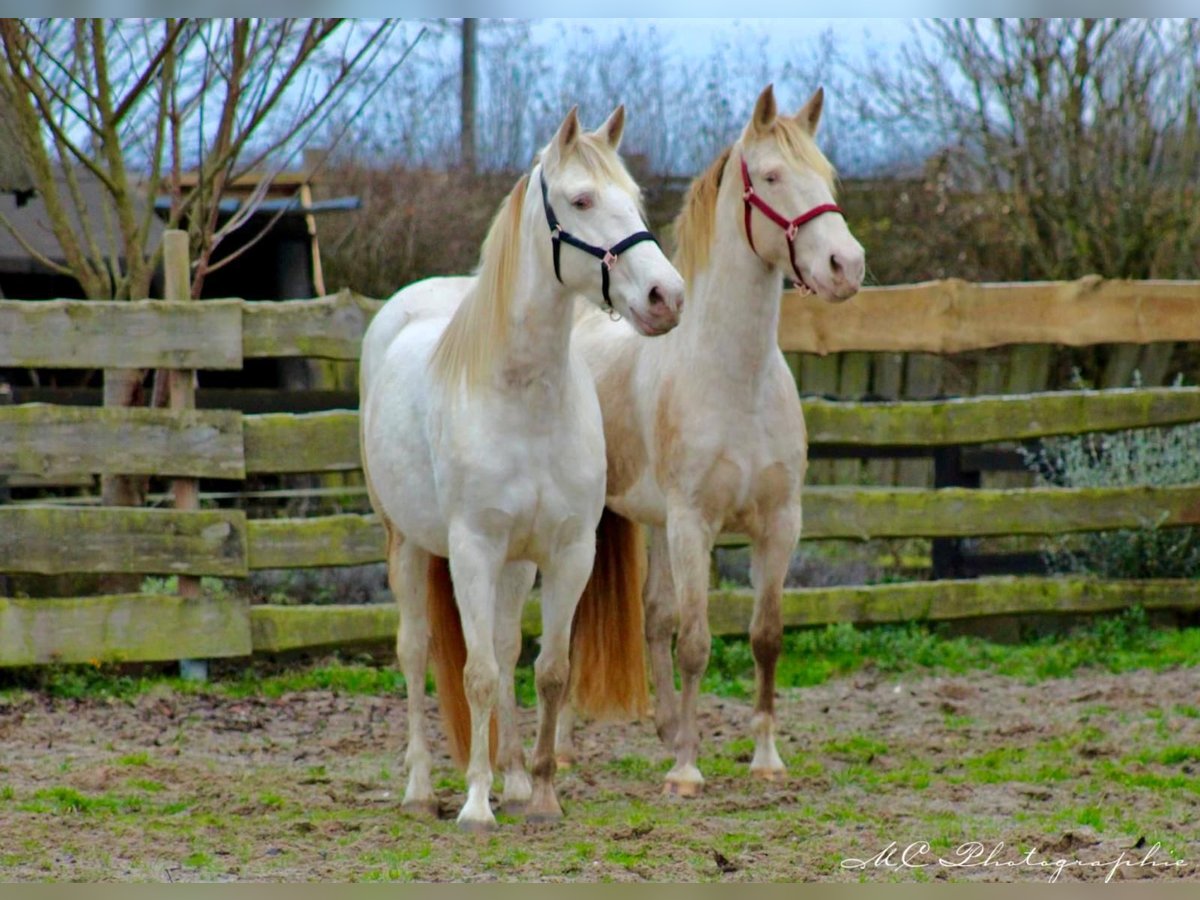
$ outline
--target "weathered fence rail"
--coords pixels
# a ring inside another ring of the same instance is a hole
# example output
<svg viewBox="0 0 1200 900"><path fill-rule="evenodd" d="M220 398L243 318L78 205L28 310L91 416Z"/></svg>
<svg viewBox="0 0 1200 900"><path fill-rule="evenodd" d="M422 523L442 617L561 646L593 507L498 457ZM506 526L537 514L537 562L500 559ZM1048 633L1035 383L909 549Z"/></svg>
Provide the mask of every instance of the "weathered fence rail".
<svg viewBox="0 0 1200 900"><path fill-rule="evenodd" d="M921 381L923 355L904 360L889 351L915 350L944 353L1015 344L1013 365L1042 365L1031 345L1200 341L1200 282L1131 282L1085 279L1065 284L973 285L955 281L866 290L851 303L836 305L788 294L779 326L783 350L806 353L800 369L820 375L821 353L843 353L840 385L866 393L870 354L911 384ZM243 414L229 409L116 409L21 403L0 407L0 480L86 483L98 473L238 481L256 475L347 472L360 468L357 413L352 409L302 413ZM0 505L0 574L112 573L244 577L252 570L355 565L383 560L382 531L372 515L252 519L239 509L118 509L18 502ZM236 369L249 358L302 356L356 360L363 330L380 303L346 292L316 300L277 302L216 301L115 303L0 301L0 368L138 366L174 369ZM225 593L186 598L137 593L55 600L0 598L0 666L60 660L196 658L380 639L395 631L391 607L255 607L248 610ZM1200 525L1200 484L1156 488L1009 488L988 490L813 486L805 496L806 539L931 538L1061 534L1106 529ZM834 453L906 449L909 453L1200 421L1200 388L1147 388L868 402L804 399L811 444ZM1200 604L1198 582L1113 582L1026 578L953 581L788 592L784 612L787 624L937 618L1035 611L1096 611L1130 603L1195 610ZM748 594L713 592L714 631L743 631L749 616ZM1009 389L1021 380L1010 374L1002 382Z"/></svg>

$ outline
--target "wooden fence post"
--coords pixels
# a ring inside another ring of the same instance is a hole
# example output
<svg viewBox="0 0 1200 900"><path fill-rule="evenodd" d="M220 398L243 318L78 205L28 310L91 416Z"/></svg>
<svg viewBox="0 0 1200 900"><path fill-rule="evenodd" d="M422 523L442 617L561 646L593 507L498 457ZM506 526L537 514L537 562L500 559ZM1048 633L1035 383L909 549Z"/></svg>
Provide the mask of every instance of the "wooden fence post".
<svg viewBox="0 0 1200 900"><path fill-rule="evenodd" d="M12 388L8 383L0 381L0 406L12 405ZM10 496L7 477L0 472L0 505L8 503ZM9 595L9 580L7 574L0 572L0 597Z"/></svg>
<svg viewBox="0 0 1200 900"><path fill-rule="evenodd" d="M188 232L171 228L165 232L163 239L164 300L186 302L191 300L191 284ZM170 370L168 378L169 409L174 410L194 409L195 405L195 371L188 369ZM177 478L172 481L173 506L179 510L199 510L199 481L194 478ZM186 680L202 681L207 679L207 660L180 659L180 676ZM178 594L184 600L199 599L201 592L200 578L196 576L178 575Z"/></svg>

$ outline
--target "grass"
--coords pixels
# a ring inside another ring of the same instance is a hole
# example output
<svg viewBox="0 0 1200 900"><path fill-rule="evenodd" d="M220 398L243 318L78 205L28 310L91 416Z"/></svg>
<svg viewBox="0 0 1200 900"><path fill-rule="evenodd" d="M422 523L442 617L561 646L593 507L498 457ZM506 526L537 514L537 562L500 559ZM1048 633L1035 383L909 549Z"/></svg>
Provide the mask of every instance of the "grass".
<svg viewBox="0 0 1200 900"><path fill-rule="evenodd" d="M1067 635L1046 636L1015 645L999 644L976 637L948 637L940 626L920 623L862 628L847 624L786 632L777 672L778 688L810 687L865 670L889 675L991 672L1032 682L1068 676L1087 669L1115 672L1200 665L1200 628L1163 629L1150 627L1145 612L1135 606L1118 615L1094 619L1091 625ZM274 698L297 691L328 691L352 695L404 695L404 678L395 665L379 665L335 656L315 664L286 668L254 662L202 685L157 673L130 674L117 665L83 665L0 671L0 696L15 690L34 690L61 699L110 698L127 700L160 686L182 694L211 693L240 698L255 696ZM702 688L705 692L740 699L752 696L754 662L747 638L719 637L715 638ZM516 672L517 700L527 707L535 703L532 666L523 663ZM1185 716L1200 717L1199 708L1182 704ZM971 722L956 719L951 726L965 728Z"/></svg>

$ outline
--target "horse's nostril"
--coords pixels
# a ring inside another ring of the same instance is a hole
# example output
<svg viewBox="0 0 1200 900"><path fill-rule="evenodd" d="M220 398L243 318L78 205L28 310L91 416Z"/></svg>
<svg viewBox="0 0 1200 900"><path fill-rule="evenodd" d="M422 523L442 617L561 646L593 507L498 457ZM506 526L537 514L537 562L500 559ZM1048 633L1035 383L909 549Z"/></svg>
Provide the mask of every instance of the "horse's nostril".
<svg viewBox="0 0 1200 900"><path fill-rule="evenodd" d="M653 306L662 304L664 301L664 296L659 286L652 287L649 293L649 303Z"/></svg>
<svg viewBox="0 0 1200 900"><path fill-rule="evenodd" d="M831 270L834 275L838 275L842 273L843 269L842 263L838 256L835 254L830 256L830 264Z"/></svg>

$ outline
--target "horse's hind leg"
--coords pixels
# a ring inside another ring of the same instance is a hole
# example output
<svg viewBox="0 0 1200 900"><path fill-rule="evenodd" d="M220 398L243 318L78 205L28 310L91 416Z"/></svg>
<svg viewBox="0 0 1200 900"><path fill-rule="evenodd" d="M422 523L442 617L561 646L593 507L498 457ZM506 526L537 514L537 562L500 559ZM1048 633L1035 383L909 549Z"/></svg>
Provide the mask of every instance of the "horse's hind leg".
<svg viewBox="0 0 1200 900"><path fill-rule="evenodd" d="M577 753L574 741L574 731L576 719L575 709L568 699L560 706L556 735L556 762L559 770L569 769L576 763Z"/></svg>
<svg viewBox="0 0 1200 900"><path fill-rule="evenodd" d="M750 628L751 649L755 660L756 684L755 712L750 723L756 748L750 766L751 775L767 780L778 780L786 771L775 744L775 717L774 710L776 666L781 647L782 635L781 601L784 581L790 558L800 534L801 518L800 507L796 506L779 509L753 543L751 557L751 579L755 594L755 606Z"/></svg>
<svg viewBox="0 0 1200 900"><path fill-rule="evenodd" d="M408 739L405 761L408 772L408 780L403 802L404 808L414 812L436 815L438 805L433 792L430 775L432 762L428 741L425 708L425 691L429 637L426 603L426 572L429 556L412 542L408 542L387 523L387 556L389 585L400 608L400 624L397 641L397 653L405 677L407 693Z"/></svg>
<svg viewBox="0 0 1200 900"><path fill-rule="evenodd" d="M505 779L500 801L502 810L510 814L522 812L532 793L532 782L526 768L517 715L514 673L521 651L521 611L536 576L536 566L529 562L510 562L503 570L498 591L498 603L495 640L496 655L499 668L499 684L497 704L499 741L497 764Z"/></svg>
<svg viewBox="0 0 1200 900"><path fill-rule="evenodd" d="M675 686L671 643L679 618L665 529L660 527L650 528L647 576L643 596L645 615L645 633L648 647L651 673L655 696L655 720L658 736L666 746L673 747L679 719L679 696Z"/></svg>

